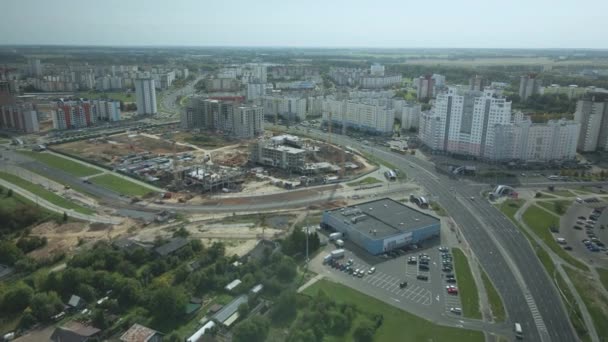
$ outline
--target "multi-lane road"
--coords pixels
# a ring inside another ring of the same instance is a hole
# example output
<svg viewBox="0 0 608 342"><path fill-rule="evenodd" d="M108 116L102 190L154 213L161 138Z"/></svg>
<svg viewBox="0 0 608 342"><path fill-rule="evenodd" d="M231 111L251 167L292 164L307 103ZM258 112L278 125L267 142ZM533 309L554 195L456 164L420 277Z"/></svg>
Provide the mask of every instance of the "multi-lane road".
<svg viewBox="0 0 608 342"><path fill-rule="evenodd" d="M371 152L376 157L387 161L406 171L409 177L413 178L429 192L447 211L458 225L484 269L495 284L503 299L510 321L521 323L527 340L538 341L572 341L577 340L558 294L527 240L505 216L488 202L479 196L480 188L436 173L433 164L416 157L397 154L383 148L361 145L356 141L343 136L335 136L332 141L339 144L347 145Z"/></svg>

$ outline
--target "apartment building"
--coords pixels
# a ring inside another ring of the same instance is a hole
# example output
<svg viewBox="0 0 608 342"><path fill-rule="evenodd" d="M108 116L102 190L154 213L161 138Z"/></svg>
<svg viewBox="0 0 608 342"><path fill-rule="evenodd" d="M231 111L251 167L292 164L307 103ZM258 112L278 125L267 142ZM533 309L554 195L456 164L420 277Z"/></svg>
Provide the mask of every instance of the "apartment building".
<svg viewBox="0 0 608 342"><path fill-rule="evenodd" d="M581 125L578 143L578 150L582 152L592 152L599 149L604 151L608 150L608 97L600 97L600 95L589 95L586 99L582 99L577 102L576 113L575 111L574 120Z"/></svg>
<svg viewBox="0 0 608 342"><path fill-rule="evenodd" d="M536 78L537 74L527 74L529 75L524 75L520 77L520 81L519 92L520 100L523 101L527 100L532 95L540 93L541 81Z"/></svg>
<svg viewBox="0 0 608 342"><path fill-rule="evenodd" d="M217 100L200 98L193 98L182 113L181 122L181 127L185 129L203 129L219 131L232 138L245 139L252 138L263 134L264 130L263 125L263 108L258 106L250 105L243 105L238 102Z"/></svg>
<svg viewBox="0 0 608 342"><path fill-rule="evenodd" d="M53 128L61 130L68 129L78 129L92 126L96 123L98 115L96 104L91 101L78 99L80 100L60 100L55 103L55 110L53 116Z"/></svg>
<svg viewBox="0 0 608 342"><path fill-rule="evenodd" d="M135 82L137 113L141 115L148 114L152 115L157 114L157 104L156 97L155 80L148 78L137 78Z"/></svg>

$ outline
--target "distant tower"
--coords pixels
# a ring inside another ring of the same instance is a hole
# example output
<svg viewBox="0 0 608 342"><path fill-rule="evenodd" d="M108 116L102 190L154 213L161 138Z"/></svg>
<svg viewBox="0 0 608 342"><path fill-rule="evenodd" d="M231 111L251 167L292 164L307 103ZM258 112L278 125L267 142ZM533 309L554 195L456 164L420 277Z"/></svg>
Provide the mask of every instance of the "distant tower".
<svg viewBox="0 0 608 342"><path fill-rule="evenodd" d="M138 114L157 114L157 106L155 88L155 81L152 79L145 78L135 79L136 101Z"/></svg>
<svg viewBox="0 0 608 342"><path fill-rule="evenodd" d="M541 84L540 80L536 78L536 74L530 74L521 76L520 80L519 95L521 101L525 101L529 96L539 93Z"/></svg>
<svg viewBox="0 0 608 342"><path fill-rule="evenodd" d="M40 59L30 59L29 62L29 71L31 76L38 77L42 76L42 67Z"/></svg>

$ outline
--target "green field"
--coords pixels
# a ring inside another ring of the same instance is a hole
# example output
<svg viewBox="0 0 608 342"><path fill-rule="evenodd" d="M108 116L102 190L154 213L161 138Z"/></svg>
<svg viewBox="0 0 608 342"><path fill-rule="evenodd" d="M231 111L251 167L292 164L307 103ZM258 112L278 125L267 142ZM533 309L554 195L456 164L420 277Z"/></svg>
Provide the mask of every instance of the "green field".
<svg viewBox="0 0 608 342"><path fill-rule="evenodd" d="M593 286L594 281L590 279L582 272L564 265L564 269L573 283L577 291L581 297L594 323L595 328L600 339L602 339L608 335L608 324L605 323L608 319L608 298L607 298Z"/></svg>
<svg viewBox="0 0 608 342"><path fill-rule="evenodd" d="M557 191L549 192L549 194L550 194L563 197L575 197L575 194L567 190L555 190Z"/></svg>
<svg viewBox="0 0 608 342"><path fill-rule="evenodd" d="M506 314L502 300L498 292L484 270L481 273L482 278L487 294L490 305L495 322L504 322L506 318Z"/></svg>
<svg viewBox="0 0 608 342"><path fill-rule="evenodd" d="M91 91L89 92L82 92L77 94L76 96L91 99L100 99L104 98L111 99L119 101L128 102L136 102L135 93L128 94L124 92L103 92Z"/></svg>
<svg viewBox="0 0 608 342"><path fill-rule="evenodd" d="M452 250L454 257L454 261L456 277L458 284L459 295L462 303L463 316L471 318L481 319L481 314L479 306L479 297L477 287L470 269L468 261L464 253L459 248L453 248Z"/></svg>
<svg viewBox="0 0 608 342"><path fill-rule="evenodd" d="M571 322L574 327L577 334L582 341L590 341L591 339L588 333L587 328L585 324L579 307L575 301L574 297L572 293L560 273L556 273L555 281L558 288L562 297L565 306L566 306L569 317Z"/></svg>
<svg viewBox="0 0 608 342"><path fill-rule="evenodd" d="M570 205L571 205L572 201L566 200L559 200L555 201L538 201L537 204L538 205L549 210L558 215L563 215L567 210ZM561 212L558 211L558 207L559 209L561 205Z"/></svg>
<svg viewBox="0 0 608 342"><path fill-rule="evenodd" d="M360 179L362 180L347 183L347 185L355 187L356 186L370 185L380 183L382 183L382 181L377 179L378 178L371 177L367 177L363 179Z"/></svg>
<svg viewBox="0 0 608 342"><path fill-rule="evenodd" d="M588 267L577 259L572 256L557 243L553 235L549 229L549 227L554 226L559 227L559 217L549 213L534 204L528 208L522 216L524 221L534 232L538 237L542 239L549 248L564 260L579 269L587 271Z"/></svg>
<svg viewBox="0 0 608 342"><path fill-rule="evenodd" d="M89 167L81 163L70 160L53 154L41 152L35 152L22 150L18 152L31 158L41 162L53 168L59 169L71 174L77 177L85 177L101 173L101 171L95 168Z"/></svg>
<svg viewBox="0 0 608 342"><path fill-rule="evenodd" d="M383 323L376 331L374 337L375 342L385 341L389 342L396 341L455 341L480 342L485 340L482 332L461 329L437 325L431 322L394 307L385 303L342 285L324 280L320 280L305 290L305 294L314 295L321 289L330 297L339 303L348 303L356 305L361 310L373 315L383 315ZM344 341L349 341L349 339L344 339Z"/></svg>
<svg viewBox="0 0 608 342"><path fill-rule="evenodd" d="M143 196L153 191L153 190L118 176L111 174L105 174L103 175L97 176L90 178L90 181L97 185L107 188L118 193L130 196Z"/></svg>
<svg viewBox="0 0 608 342"><path fill-rule="evenodd" d="M598 268L596 269L599 275L600 279L601 282L604 288L608 291L608 269L600 268Z"/></svg>
<svg viewBox="0 0 608 342"><path fill-rule="evenodd" d="M52 192L47 190L40 185L29 182L17 176L8 173L0 172L0 178L1 178L42 198L49 202L68 210L72 209L77 212L89 215L94 214L94 211L88 208L83 207L72 202Z"/></svg>

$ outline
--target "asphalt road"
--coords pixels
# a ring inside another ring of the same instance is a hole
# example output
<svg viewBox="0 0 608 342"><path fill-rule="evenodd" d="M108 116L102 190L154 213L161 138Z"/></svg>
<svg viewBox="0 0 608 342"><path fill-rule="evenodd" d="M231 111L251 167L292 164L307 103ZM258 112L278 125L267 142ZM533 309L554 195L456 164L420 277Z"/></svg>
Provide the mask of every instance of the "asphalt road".
<svg viewBox="0 0 608 342"><path fill-rule="evenodd" d="M424 187L431 195L453 218L460 228L481 264L495 284L503 299L510 321L521 323L526 340L539 341L574 341L576 338L558 294L527 240L511 222L498 210L485 200L480 198L480 187L471 187L468 183L452 179L435 173L433 164L412 156L401 155L382 148L360 145L357 141L341 136L336 136L331 139L336 143L347 145L373 153L377 157L387 161L406 171L408 177L413 178ZM474 201L469 200L471 196L476 197Z"/></svg>

